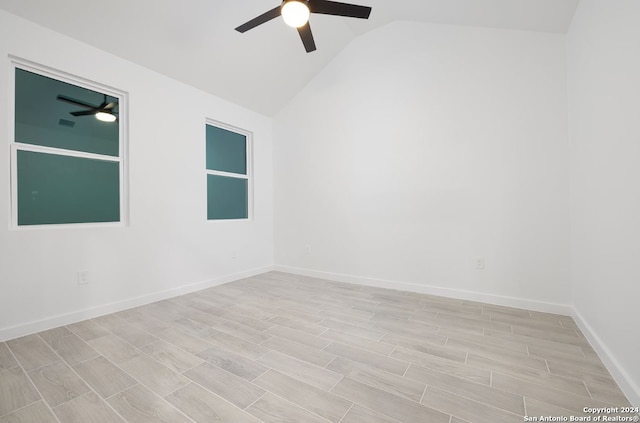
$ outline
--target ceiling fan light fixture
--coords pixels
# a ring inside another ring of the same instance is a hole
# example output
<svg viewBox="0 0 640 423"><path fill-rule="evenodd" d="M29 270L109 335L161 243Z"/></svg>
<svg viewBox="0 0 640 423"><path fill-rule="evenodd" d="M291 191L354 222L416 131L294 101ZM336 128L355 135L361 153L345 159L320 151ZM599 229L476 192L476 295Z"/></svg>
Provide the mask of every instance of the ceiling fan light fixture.
<svg viewBox="0 0 640 423"><path fill-rule="evenodd" d="M309 21L310 11L305 1L290 0L284 2L281 9L281 13L282 17L286 24L290 26L295 28L299 28L303 26Z"/></svg>
<svg viewBox="0 0 640 423"><path fill-rule="evenodd" d="M105 122L112 122L116 121L116 116L113 114L101 111L101 112L96 113L95 116L98 120Z"/></svg>

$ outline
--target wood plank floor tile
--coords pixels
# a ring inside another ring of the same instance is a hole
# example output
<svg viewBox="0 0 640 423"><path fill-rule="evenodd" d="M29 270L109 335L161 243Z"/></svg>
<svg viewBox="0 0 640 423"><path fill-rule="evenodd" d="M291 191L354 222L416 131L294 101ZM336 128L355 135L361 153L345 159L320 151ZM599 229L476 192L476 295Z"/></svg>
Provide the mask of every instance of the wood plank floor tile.
<svg viewBox="0 0 640 423"><path fill-rule="evenodd" d="M555 375L545 370L534 369L526 366L521 366L502 361L489 359L481 356L477 356L473 354L469 354L468 365L493 371L537 383L542 383L549 387L587 397L588 399L589 395L584 383L581 380Z"/></svg>
<svg viewBox="0 0 640 423"><path fill-rule="evenodd" d="M519 326L513 326L513 334L518 335L523 335L548 341L553 341L561 343L579 346L585 344L585 341L577 333L575 329L564 329L556 331L551 331L543 329L539 329L527 328Z"/></svg>
<svg viewBox="0 0 640 423"><path fill-rule="evenodd" d="M456 329L446 328L442 328L437 334L448 338L447 342L456 340L463 347L461 348L468 347L474 348L479 347L483 347L488 351L494 351L498 350L527 355L528 351L526 343L517 341L510 339L506 339L495 337L490 337L483 335L478 335L462 332ZM504 333L505 336L510 336L510 334ZM502 333L504 332L494 331L497 332Z"/></svg>
<svg viewBox="0 0 640 423"><path fill-rule="evenodd" d="M213 327L212 328L235 336L257 344L259 344L271 338L271 336L264 333L235 322L225 320L221 320L210 326Z"/></svg>
<svg viewBox="0 0 640 423"><path fill-rule="evenodd" d="M0 371L9 369L18 365L18 363L15 359L13 355L10 351L9 348L5 342L0 342Z"/></svg>
<svg viewBox="0 0 640 423"><path fill-rule="evenodd" d="M243 409L263 395L265 391L257 386L237 376L209 363L205 363L197 367L188 371L184 375L193 381L230 402Z"/></svg>
<svg viewBox="0 0 640 423"><path fill-rule="evenodd" d="M180 318L175 320L171 323L170 328L177 329L185 333L192 335L197 338L204 339L217 332L209 326L200 322L195 321L185 317Z"/></svg>
<svg viewBox="0 0 640 423"><path fill-rule="evenodd" d="M551 388L545 385L494 372L492 376L492 387L501 390L518 394L574 411L581 411L585 406L604 407L610 407L612 404L592 399L588 399L582 396Z"/></svg>
<svg viewBox="0 0 640 423"><path fill-rule="evenodd" d="M467 353L465 348L456 348L456 344L449 348L449 345L445 346L441 346L410 338L394 335L396 334L386 334L382 341L391 342L397 346L400 346L420 352L425 354L432 355L453 361L463 363L466 361Z"/></svg>
<svg viewBox="0 0 640 423"><path fill-rule="evenodd" d="M571 352L582 354L583 345L577 345L565 343L558 341L550 340L526 335L516 334L509 334L504 332L487 329L484 332L484 336L515 342L523 343L530 347L533 346L537 346L554 349L558 351Z"/></svg>
<svg viewBox="0 0 640 423"><path fill-rule="evenodd" d="M294 319L294 318L277 315L277 316L269 320L269 322L272 326L278 325L292 329L300 331L313 335L318 335L326 330L321 326L307 322Z"/></svg>
<svg viewBox="0 0 640 423"><path fill-rule="evenodd" d="M627 407L632 405L618 387L614 384L604 383L600 383L596 381L585 382L587 389L594 399L610 403L620 407Z"/></svg>
<svg viewBox="0 0 640 423"><path fill-rule="evenodd" d="M217 346L238 354L250 359L255 360L266 354L269 350L269 349L260 345L221 331L211 329L210 334L206 338L206 340Z"/></svg>
<svg viewBox="0 0 640 423"><path fill-rule="evenodd" d="M356 361L381 370L398 375L403 375L409 366L409 362L374 353L354 347L342 344L337 342L332 342L324 351L355 361Z"/></svg>
<svg viewBox="0 0 640 423"><path fill-rule="evenodd" d="M89 360L74 366L74 370L103 398L107 398L136 384L138 382L128 375L105 358L101 356L96 358Z"/></svg>
<svg viewBox="0 0 640 423"><path fill-rule="evenodd" d="M315 348L322 349L328 345L331 341L319 337L315 335L283 326L276 325L263 332L266 334L277 336Z"/></svg>
<svg viewBox="0 0 640 423"><path fill-rule="evenodd" d="M437 325L446 324L464 328L469 328L471 329L476 328L489 329L498 331L502 331L506 333L512 333L511 325L506 323L483 320L483 319L472 318L450 315L443 313L439 313L435 322Z"/></svg>
<svg viewBox="0 0 640 423"><path fill-rule="evenodd" d="M392 332L385 334L381 341L400 346L406 346L402 344L412 345L416 347L422 344L429 346L435 346L444 347L447 341L447 337L439 335L425 335L418 337L407 336L403 334L399 334Z"/></svg>
<svg viewBox="0 0 640 423"><path fill-rule="evenodd" d="M268 369L262 365L254 361L224 349L212 346L212 347L196 355L202 359L240 377L249 381L254 379L267 371Z"/></svg>
<svg viewBox="0 0 640 423"><path fill-rule="evenodd" d="M348 335L352 335L361 337L375 341L379 341L385 334L384 330L369 329L334 320L329 319L325 319L319 323L319 325Z"/></svg>
<svg viewBox="0 0 640 423"><path fill-rule="evenodd" d="M523 417L473 400L471 400L437 388L428 386L423 399L421 403L440 411L476 423L510 423L523 421Z"/></svg>
<svg viewBox="0 0 640 423"><path fill-rule="evenodd" d="M266 312L260 304L249 302L242 304L235 304L225 309L226 311L239 314L244 315L251 318L259 320L268 320L276 316L276 314L272 312Z"/></svg>
<svg viewBox="0 0 640 423"><path fill-rule="evenodd" d="M72 334L67 328L63 326L63 327L54 328L52 329L40 332L37 335L47 342L50 346L53 341Z"/></svg>
<svg viewBox="0 0 640 423"><path fill-rule="evenodd" d="M67 402L53 410L61 422L68 423L125 423L123 419L106 404L99 396L92 392Z"/></svg>
<svg viewBox="0 0 640 423"><path fill-rule="evenodd" d="M274 370L270 370L255 380L255 384L305 409L325 418L331 422L338 423L351 406L351 402L325 391Z"/></svg>
<svg viewBox="0 0 640 423"><path fill-rule="evenodd" d="M55 407L67 401L82 395L90 391L90 389L82 379L64 362L59 361L52 364L35 370L29 373L29 376L43 397L51 407Z"/></svg>
<svg viewBox="0 0 640 423"><path fill-rule="evenodd" d="M45 341L36 335L31 335L7 342L7 344L19 362L27 372L40 367L51 364L60 360L59 356L55 353Z"/></svg>
<svg viewBox="0 0 640 423"><path fill-rule="evenodd" d="M266 321L260 320L249 317L243 314L231 312L226 309L219 316L226 320L238 323L260 332L264 331L275 325L278 322Z"/></svg>
<svg viewBox="0 0 640 423"><path fill-rule="evenodd" d="M111 333L102 326L91 320L87 320L68 325L65 327L72 332L84 341L88 341L105 336Z"/></svg>
<svg viewBox="0 0 640 423"><path fill-rule="evenodd" d="M160 320L150 315L145 314L142 312L135 310L121 317L125 320L135 325L139 328L153 335L169 328L173 322L168 322L165 320Z"/></svg>
<svg viewBox="0 0 640 423"><path fill-rule="evenodd" d="M114 334L136 347L142 347L158 340L159 339L144 330L123 320L122 324L109 329Z"/></svg>
<svg viewBox="0 0 640 423"><path fill-rule="evenodd" d="M189 382L187 378L163 365L148 356L142 355L119 364L122 369L141 383L158 395L163 396L178 389L183 386L187 385Z"/></svg>
<svg viewBox="0 0 640 423"><path fill-rule="evenodd" d="M522 421L522 414L572 413L578 415L583 406L624 406L628 401L571 317L450 298L342 283L280 272L269 272L219 286L0 343L0 407L12 411L0 416L0 423L52 417L50 404L61 404L53 408L56 423L120 421L116 407L130 423L221 421L256 423L284 422L291 423L403 423L422 422L472 423L487 421ZM84 407L96 412L84 415Z"/></svg>
<svg viewBox="0 0 640 423"><path fill-rule="evenodd" d="M225 311L220 309L220 312L215 312L215 314L209 313L205 311L195 310L190 310L179 315L182 317L184 317L207 326L213 326L217 324L222 320L220 316ZM214 309L208 309L206 310L214 311Z"/></svg>
<svg viewBox="0 0 640 423"><path fill-rule="evenodd" d="M118 413L126 419L128 423L192 423L191 420L167 402L140 385L137 385L112 397L107 401Z"/></svg>
<svg viewBox="0 0 640 423"><path fill-rule="evenodd" d="M370 352L376 353L387 356L392 353L395 348L394 343L388 343L385 341L375 341L357 336L344 334L334 330L330 329L320 335L318 337L332 341L336 341L342 344L355 347L366 350Z"/></svg>
<svg viewBox="0 0 640 423"><path fill-rule="evenodd" d="M133 347L133 346L122 339L114 335L106 335L106 336L94 339L87 342L91 347L103 356L107 358L111 361L117 364L130 359L140 356L142 354Z"/></svg>
<svg viewBox="0 0 640 423"><path fill-rule="evenodd" d="M57 354L71 366L95 357L100 355L84 341L74 334L72 334L61 338L55 339L51 341L50 345Z"/></svg>
<svg viewBox="0 0 640 423"><path fill-rule="evenodd" d="M3 416L23 407L39 400L40 396L27 376L20 367L15 367L0 372L0 416Z"/></svg>
<svg viewBox="0 0 640 423"><path fill-rule="evenodd" d="M275 336L262 343L263 346L280 352L310 363L323 367L335 358L335 355L298 343Z"/></svg>
<svg viewBox="0 0 640 423"><path fill-rule="evenodd" d="M185 351L165 341L161 340L145 346L139 349L160 363L177 372L181 373L203 363L204 361L196 356Z"/></svg>
<svg viewBox="0 0 640 423"><path fill-rule="evenodd" d="M195 384L192 383L168 395L165 399L175 407L196 422L237 423L260 423L256 418L225 400ZM173 423L171 420L166 423Z"/></svg>
<svg viewBox="0 0 640 423"><path fill-rule="evenodd" d="M465 379L483 384L489 386L491 378L489 370L476 368L465 364L422 353L409 349L398 347L390 356L405 361Z"/></svg>
<svg viewBox="0 0 640 423"><path fill-rule="evenodd" d="M532 417L547 416L554 416L570 418L572 416L582 417L587 416L593 416L593 414L582 413L582 410L570 410L537 400L529 397L525 397L527 415Z"/></svg>
<svg viewBox="0 0 640 423"><path fill-rule="evenodd" d="M405 423L422 423L426 422L435 423L448 423L450 419L450 415L441 412L387 392L367 385L348 378L344 378L330 391L336 394L351 401Z"/></svg>
<svg viewBox="0 0 640 423"><path fill-rule="evenodd" d="M410 321L408 322L376 322L373 328L375 330L385 332L382 334L390 333L394 333L405 336L418 339L424 339L425 336L432 335L436 335L441 327L434 324L423 324L418 322ZM479 329L480 333L483 329Z"/></svg>
<svg viewBox="0 0 640 423"><path fill-rule="evenodd" d="M550 372L560 375L565 376L576 374L588 373L591 374L605 376L609 375L609 373L601 362L578 360L575 359L571 360L563 360L556 358L545 360L547 361Z"/></svg>
<svg viewBox="0 0 640 423"><path fill-rule="evenodd" d="M481 402L494 407L519 415L524 415L524 409L523 396L498 390L491 387L447 374L423 367L412 364L405 376L405 377L419 381L429 386L432 386L475 401Z"/></svg>
<svg viewBox="0 0 640 423"><path fill-rule="evenodd" d="M399 421L383 415L374 411L361 406L357 404L355 404L348 412L343 419L341 423L399 423Z"/></svg>
<svg viewBox="0 0 640 423"><path fill-rule="evenodd" d="M581 350L581 348L579 348L574 351L559 351L553 348L544 347L536 345L529 345L528 350L531 357L535 357L545 359L551 359L555 358L572 360L579 359L577 360L594 361L600 361L596 358L587 357Z"/></svg>
<svg viewBox="0 0 640 423"><path fill-rule="evenodd" d="M331 389L343 376L332 371L275 351L271 351L258 360L258 362L268 367L290 376L298 378L316 387L327 391Z"/></svg>
<svg viewBox="0 0 640 423"><path fill-rule="evenodd" d="M346 359L341 357L336 357L326 368L350 378L396 395L419 402L423 394L426 385L414 379L408 379L401 376L383 371L358 362Z"/></svg>
<svg viewBox="0 0 640 423"><path fill-rule="evenodd" d="M327 420L316 415L296 405L270 393L267 393L248 408L246 411L254 416L262 422L267 423L327 423Z"/></svg>
<svg viewBox="0 0 640 423"><path fill-rule="evenodd" d="M58 419L57 419L46 404L42 401L38 401L5 416L0 418L0 423L59 423Z"/></svg>
<svg viewBox="0 0 640 423"><path fill-rule="evenodd" d="M157 334L157 337L169 343L173 344L190 353L195 355L211 347L212 344L202 339L174 328L170 328Z"/></svg>

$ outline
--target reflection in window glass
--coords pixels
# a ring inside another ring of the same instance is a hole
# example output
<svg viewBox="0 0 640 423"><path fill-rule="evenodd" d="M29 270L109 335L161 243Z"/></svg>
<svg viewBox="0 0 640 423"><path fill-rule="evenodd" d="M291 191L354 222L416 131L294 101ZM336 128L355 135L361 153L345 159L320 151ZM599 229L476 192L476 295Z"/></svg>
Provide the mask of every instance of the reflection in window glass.
<svg viewBox="0 0 640 423"><path fill-rule="evenodd" d="M114 115L118 115L118 99L95 91L20 69L16 69L15 80L15 142L16 142L119 157L119 124L117 120L108 124L95 118L94 110L83 105L98 107L106 101L107 105L115 103L114 107L109 109ZM75 116L72 113L85 115Z"/></svg>
<svg viewBox="0 0 640 423"><path fill-rule="evenodd" d="M14 198L14 223L19 226L58 224L118 222L122 220L122 197L123 160L119 126L120 98L112 93L99 92L15 66L15 105L14 138L12 146L12 166Z"/></svg>

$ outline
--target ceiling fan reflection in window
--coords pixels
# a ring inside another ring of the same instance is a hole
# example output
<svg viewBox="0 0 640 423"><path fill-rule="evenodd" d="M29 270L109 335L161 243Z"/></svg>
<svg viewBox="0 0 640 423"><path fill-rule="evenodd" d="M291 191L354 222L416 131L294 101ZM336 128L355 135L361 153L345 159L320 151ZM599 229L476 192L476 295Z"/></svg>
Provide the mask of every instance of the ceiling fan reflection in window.
<svg viewBox="0 0 640 423"><path fill-rule="evenodd" d="M282 16L286 24L297 29L307 53L317 50L315 43L309 24L309 15L312 13L356 18L365 19L369 18L372 8L370 7L324 0L284 0L280 6L272 9L236 28L237 31L243 33L277 17Z"/></svg>
<svg viewBox="0 0 640 423"><path fill-rule="evenodd" d="M99 120L106 122L113 122L117 120L117 113L113 110L118 104L117 100L109 102L105 93L104 96L104 100L100 105L96 106L62 95L57 96L58 100L85 108L85 110L70 112L70 114L76 117L93 115Z"/></svg>

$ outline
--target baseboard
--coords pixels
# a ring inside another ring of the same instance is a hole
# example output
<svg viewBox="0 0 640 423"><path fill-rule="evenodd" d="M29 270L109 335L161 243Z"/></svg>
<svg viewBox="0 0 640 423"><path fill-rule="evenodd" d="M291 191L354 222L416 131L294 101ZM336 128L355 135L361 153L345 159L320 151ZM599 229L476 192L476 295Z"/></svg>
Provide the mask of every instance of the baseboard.
<svg viewBox="0 0 640 423"><path fill-rule="evenodd" d="M503 306L571 316L574 309L569 305L543 302L519 298L481 293L477 292L445 288L409 282L395 281L342 274L321 271L280 265L275 265L274 270L305 276L313 277L335 281L389 289L406 291L486 303Z"/></svg>
<svg viewBox="0 0 640 423"><path fill-rule="evenodd" d="M640 388L633 380L602 340L584 318L579 311L574 308L572 317L582 332L596 352L605 366L619 386L629 401L633 406L640 406Z"/></svg>
<svg viewBox="0 0 640 423"><path fill-rule="evenodd" d="M228 283L236 280L246 278L274 270L272 266L266 266L232 274L226 275L209 280L181 286L176 288L134 298L111 303L77 311L7 328L0 328L0 342L84 320L109 314L193 292Z"/></svg>

